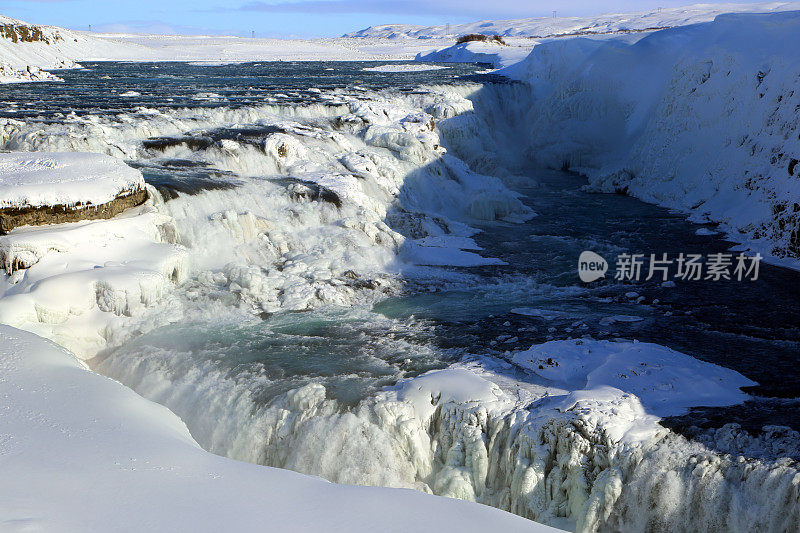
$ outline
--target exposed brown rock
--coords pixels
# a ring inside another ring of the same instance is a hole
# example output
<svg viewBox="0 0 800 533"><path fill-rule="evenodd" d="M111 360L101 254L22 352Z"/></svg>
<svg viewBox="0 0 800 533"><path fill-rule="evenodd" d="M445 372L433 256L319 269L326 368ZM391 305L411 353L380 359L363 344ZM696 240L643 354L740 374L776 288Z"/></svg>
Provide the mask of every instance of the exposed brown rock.
<svg viewBox="0 0 800 533"><path fill-rule="evenodd" d="M126 209L144 204L148 197L147 189L142 188L131 192L123 193L111 201L104 204L95 205L89 204L44 206L40 207L6 208L0 210L0 234L6 234L16 227L27 225L42 225L75 222L86 220L106 219L114 217Z"/></svg>
<svg viewBox="0 0 800 533"><path fill-rule="evenodd" d="M33 26L17 24L2 24L0 27L0 36L10 40L15 43L22 42L44 42L48 44L61 40L61 38L57 33L52 37L53 41L45 35L41 28L37 26Z"/></svg>

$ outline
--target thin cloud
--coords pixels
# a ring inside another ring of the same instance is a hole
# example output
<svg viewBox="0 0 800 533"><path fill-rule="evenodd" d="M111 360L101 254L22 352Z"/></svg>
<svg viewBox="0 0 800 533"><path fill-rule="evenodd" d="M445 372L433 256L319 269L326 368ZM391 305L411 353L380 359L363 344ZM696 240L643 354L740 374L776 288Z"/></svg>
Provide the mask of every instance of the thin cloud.
<svg viewBox="0 0 800 533"><path fill-rule="evenodd" d="M549 12L543 6L512 0L495 1L488 7L485 2L462 0L447 0L434 2L422 0L390 0L386 1L370 0L300 0L295 2L287 1L275 2L255 1L244 4L236 10L243 11L274 13L344 14L374 14L426 16L436 16L447 15L460 18L477 16L498 18L509 17L526 17L541 16Z"/></svg>

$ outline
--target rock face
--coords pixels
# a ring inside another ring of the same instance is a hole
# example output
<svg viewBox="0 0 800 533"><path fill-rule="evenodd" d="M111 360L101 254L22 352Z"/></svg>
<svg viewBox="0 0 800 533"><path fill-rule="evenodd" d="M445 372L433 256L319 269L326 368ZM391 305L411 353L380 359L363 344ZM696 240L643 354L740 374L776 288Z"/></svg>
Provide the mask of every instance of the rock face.
<svg viewBox="0 0 800 533"><path fill-rule="evenodd" d="M122 194L108 203L96 205L91 204L68 206L63 204L51 206L29 207L0 209L0 234L6 234L17 226L56 224L72 222L83 220L108 219L117 215L127 209L141 205L147 200L148 196L147 190L143 188L126 194Z"/></svg>
<svg viewBox="0 0 800 533"><path fill-rule="evenodd" d="M15 43L22 42L44 42L50 44L62 40L61 35L47 35L40 27L26 24L18 24L9 23L5 24L0 24L0 37L8 39Z"/></svg>

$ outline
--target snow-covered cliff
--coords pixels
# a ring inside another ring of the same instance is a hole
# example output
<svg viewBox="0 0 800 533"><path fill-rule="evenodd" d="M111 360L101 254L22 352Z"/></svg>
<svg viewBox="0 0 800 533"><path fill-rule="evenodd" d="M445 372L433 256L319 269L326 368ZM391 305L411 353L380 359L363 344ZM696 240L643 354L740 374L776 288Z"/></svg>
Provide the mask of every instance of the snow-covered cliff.
<svg viewBox="0 0 800 533"><path fill-rule="evenodd" d="M622 192L689 213L694 220L718 222L739 241L745 241L753 249L780 257L800 257L800 140L797 135L800 98L797 82L800 60L794 41L800 27L800 13L722 15L713 22L660 31L631 44L623 40L596 41L584 39L555 41L536 47L528 58L502 72L530 84L530 97L523 107L527 155L536 162L555 168L567 167L587 175L593 188L607 192Z"/></svg>

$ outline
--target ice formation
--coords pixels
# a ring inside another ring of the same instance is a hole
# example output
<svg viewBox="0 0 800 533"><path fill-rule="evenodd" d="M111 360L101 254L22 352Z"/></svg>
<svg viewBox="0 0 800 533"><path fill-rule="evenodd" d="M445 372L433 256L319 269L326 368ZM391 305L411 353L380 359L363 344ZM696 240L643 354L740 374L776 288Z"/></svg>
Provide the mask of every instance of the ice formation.
<svg viewBox="0 0 800 533"><path fill-rule="evenodd" d="M316 474L339 483L404 487L490 504L545 523L579 531L700 529L715 531L779 530L798 521L798 470L788 461L771 462L724 456L668 432L652 413L679 413L694 404L729 405L743 400L739 387L751 383L739 374L655 345L578 340L553 342L516 354L514 360L532 369L531 380L511 381L488 361L459 365L405 381L348 409L327 397L324 386L313 383L286 393L265 406L254 402L260 382L235 380L210 368L200 373L188 360L166 366L164 357L177 357L138 346L122 349L98 365L100 370L178 413L204 448L242 460ZM583 356L595 352L592 371L584 366ZM691 374L692 382L675 379Z"/></svg>

